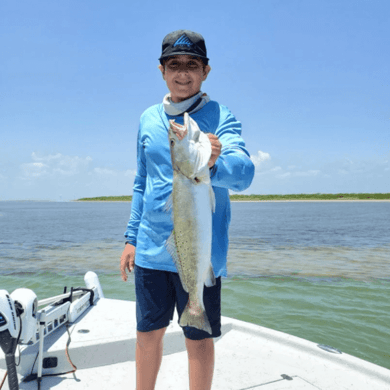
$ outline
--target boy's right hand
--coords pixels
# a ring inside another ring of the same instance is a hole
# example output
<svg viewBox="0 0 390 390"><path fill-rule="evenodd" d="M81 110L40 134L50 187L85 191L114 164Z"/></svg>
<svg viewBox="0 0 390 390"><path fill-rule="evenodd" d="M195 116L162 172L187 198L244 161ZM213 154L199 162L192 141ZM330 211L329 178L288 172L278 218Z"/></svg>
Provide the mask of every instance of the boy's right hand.
<svg viewBox="0 0 390 390"><path fill-rule="evenodd" d="M132 272L134 268L135 260L135 252L136 248L132 245L130 244L126 244L120 260L120 268L122 279L123 281L127 281L128 278L126 273L126 269L130 272Z"/></svg>

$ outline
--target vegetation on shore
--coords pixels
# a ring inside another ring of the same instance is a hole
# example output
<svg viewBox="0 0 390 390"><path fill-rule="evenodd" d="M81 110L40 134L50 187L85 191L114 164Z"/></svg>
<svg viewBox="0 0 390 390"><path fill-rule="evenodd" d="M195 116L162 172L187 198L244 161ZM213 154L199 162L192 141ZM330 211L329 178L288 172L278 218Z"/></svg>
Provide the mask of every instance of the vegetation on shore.
<svg viewBox="0 0 390 390"><path fill-rule="evenodd" d="M243 195L235 194L230 196L230 201L255 201L294 200L383 200L390 199L390 193L350 193L328 194L322 194L318 193L316 194L298 194L276 195ZM133 196L101 196L103 197L85 198L78 199L77 201L131 201Z"/></svg>
<svg viewBox="0 0 390 390"><path fill-rule="evenodd" d="M349 193L327 194L315 193L317 194L298 194L276 195L241 195L237 194L229 196L232 201L261 201L284 200L368 200L372 199L377 200L390 199L390 193Z"/></svg>
<svg viewBox="0 0 390 390"><path fill-rule="evenodd" d="M123 195L121 196L107 196L88 198L82 198L76 200L78 201L132 201L132 196L129 196Z"/></svg>

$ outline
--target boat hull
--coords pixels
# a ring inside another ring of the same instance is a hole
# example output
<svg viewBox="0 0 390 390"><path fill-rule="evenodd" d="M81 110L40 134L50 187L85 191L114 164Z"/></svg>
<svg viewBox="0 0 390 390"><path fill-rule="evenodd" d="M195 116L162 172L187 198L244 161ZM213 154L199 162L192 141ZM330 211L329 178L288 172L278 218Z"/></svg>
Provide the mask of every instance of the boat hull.
<svg viewBox="0 0 390 390"><path fill-rule="evenodd" d="M389 388L390 378L390 370L343 353L334 353L323 350L317 344L280 332L234 319L222 317L222 336L215 340L216 362L212 390L273 389L309 389L335 390L339 389L384 390ZM75 373L51 377L43 377L41 389L70 390L93 388L101 388L103 384L119 390L124 389L135 389L135 351L136 335L135 302L101 298L70 326L71 340L69 347L69 356L78 369ZM164 356L160 372L157 380L156 389L188 389L188 375L187 358L183 333L175 317L164 338ZM43 369L43 375L68 371L72 369L65 356L65 347L68 340L68 334L65 329L61 332L49 335L45 340L44 357L58 357L58 367ZM36 354L36 345L23 350L21 363L18 369L20 380L31 372ZM36 381L25 383L21 382L20 389L28 390L37 388ZM0 355L0 382L5 372L4 356ZM8 390L7 380L1 390Z"/></svg>

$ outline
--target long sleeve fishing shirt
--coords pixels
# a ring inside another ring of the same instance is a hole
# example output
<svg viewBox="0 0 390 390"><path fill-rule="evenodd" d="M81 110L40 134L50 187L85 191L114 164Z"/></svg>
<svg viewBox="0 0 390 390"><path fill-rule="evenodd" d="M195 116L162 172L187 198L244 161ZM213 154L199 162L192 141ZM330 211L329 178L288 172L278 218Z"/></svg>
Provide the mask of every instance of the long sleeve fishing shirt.
<svg viewBox="0 0 390 390"><path fill-rule="evenodd" d="M170 116L164 111L163 104L158 104L149 108L141 115L137 143L137 172L134 183L131 213L125 234L125 240L136 247L135 264L145 268L177 272L173 260L165 248L165 243L174 227L171 215L164 207L172 190L173 172L168 138L169 120L173 119L178 123L183 124L183 116ZM221 153L215 164L210 170L211 183L215 194L216 206L212 221L212 263L214 271L216 277L227 275L228 232L231 216L230 203L228 189L236 192L244 190L251 184L254 174L254 167L241 135L241 124L226 107L214 101L210 101L198 111L190 115L197 123L202 132L215 134L222 145Z"/></svg>

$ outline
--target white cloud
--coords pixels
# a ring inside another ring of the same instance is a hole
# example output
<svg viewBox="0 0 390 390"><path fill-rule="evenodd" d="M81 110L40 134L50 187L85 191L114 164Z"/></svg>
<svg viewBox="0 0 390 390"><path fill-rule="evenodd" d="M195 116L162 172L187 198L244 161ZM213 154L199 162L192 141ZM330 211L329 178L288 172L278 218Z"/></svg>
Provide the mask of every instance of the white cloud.
<svg viewBox="0 0 390 390"><path fill-rule="evenodd" d="M291 176L292 175L291 172L287 172L282 174L276 175L277 178L281 178L283 179Z"/></svg>
<svg viewBox="0 0 390 390"><path fill-rule="evenodd" d="M331 154L324 156L303 155L299 154L286 156L272 153L272 159L264 159L262 152L257 152L254 157L260 163L260 167L256 169L256 175L247 193L279 194L296 193L316 193L359 192L388 192L390 176L390 160L389 156L372 159L365 155L357 156Z"/></svg>
<svg viewBox="0 0 390 390"><path fill-rule="evenodd" d="M312 176L316 176L322 171L318 170L309 170L305 172L294 172L293 175L296 176L306 176L304 177Z"/></svg>
<svg viewBox="0 0 390 390"><path fill-rule="evenodd" d="M283 179L291 177L312 177L316 176L322 172L319 170L309 170L308 171L304 171L290 172L279 173L279 174L275 176L278 178ZM278 168L277 171L279 171L282 169L279 167L275 167ZM277 170L275 168L270 171L275 171Z"/></svg>
<svg viewBox="0 0 390 390"><path fill-rule="evenodd" d="M41 157L37 156L35 152L33 152L31 156L34 161L48 161L61 159L63 156L59 153L58 153L55 155L50 155Z"/></svg>
<svg viewBox="0 0 390 390"><path fill-rule="evenodd" d="M91 175L118 176L122 175L126 177L136 176L136 170L129 169L125 171L122 171L104 167L92 167L91 164L93 160L90 156L84 157L63 155L60 153L43 156L39 156L33 151L31 158L33 162L21 164L20 167L23 179L31 179L40 177L57 178L60 176L76 176L81 174L91 176Z"/></svg>
<svg viewBox="0 0 390 390"><path fill-rule="evenodd" d="M269 153L263 152L259 150L257 153L257 155L251 156L251 159L255 167L259 167L263 162L271 159L271 157Z"/></svg>
<svg viewBox="0 0 390 390"><path fill-rule="evenodd" d="M100 175L117 175L117 172L110 169L104 168L94 168L94 172Z"/></svg>
<svg viewBox="0 0 390 390"><path fill-rule="evenodd" d="M365 174L366 175L375 175L383 173L390 169L389 160L359 160L353 161L347 158L342 159L344 160L338 161L328 165L325 169L330 170L336 172L340 175L353 175L361 177Z"/></svg>
<svg viewBox="0 0 390 390"><path fill-rule="evenodd" d="M137 172L136 170L126 170L124 174L126 177L133 176L134 176L138 173Z"/></svg>
<svg viewBox="0 0 390 390"><path fill-rule="evenodd" d="M0 199L35 199L70 200L85 197L131 194L136 170L131 168L123 169L112 164L106 167L102 164L98 166L90 156L70 155L55 153L42 155L35 152L29 155L23 163L2 165L0 160Z"/></svg>
<svg viewBox="0 0 390 390"><path fill-rule="evenodd" d="M281 171L283 169L279 166L277 166L270 169L265 170L264 168L256 171L257 174L262 175L268 175L277 172Z"/></svg>
<svg viewBox="0 0 390 390"><path fill-rule="evenodd" d="M84 158L76 156L66 156L59 153L40 157L33 151L31 157L34 162L30 163L21 164L22 177L25 179L29 179L46 176L56 176L61 175L68 176L72 176L87 170L92 158L88 156Z"/></svg>
<svg viewBox="0 0 390 390"><path fill-rule="evenodd" d="M33 163L29 163L21 164L21 168L23 176L26 179L39 177L44 176L48 174L47 165L40 162L35 162Z"/></svg>

